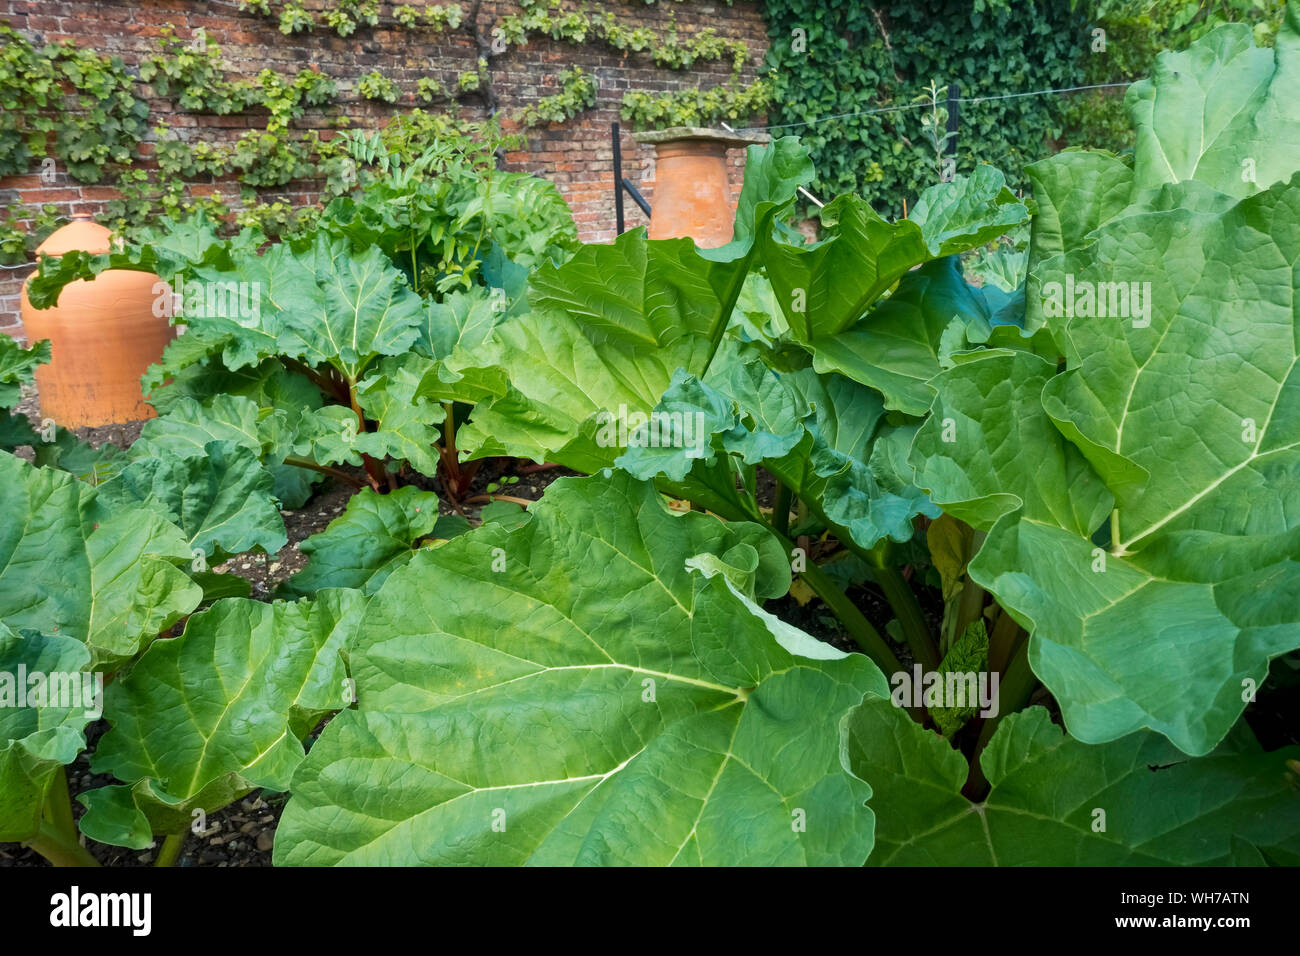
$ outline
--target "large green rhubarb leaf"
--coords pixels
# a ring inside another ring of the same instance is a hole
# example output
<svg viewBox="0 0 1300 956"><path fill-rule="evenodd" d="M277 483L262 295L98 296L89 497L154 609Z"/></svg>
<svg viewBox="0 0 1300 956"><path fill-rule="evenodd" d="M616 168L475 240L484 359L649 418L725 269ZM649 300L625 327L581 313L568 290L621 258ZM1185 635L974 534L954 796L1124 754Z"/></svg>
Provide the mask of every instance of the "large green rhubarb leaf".
<svg viewBox="0 0 1300 956"><path fill-rule="evenodd" d="M334 414L325 433L335 445L345 439L339 428L333 427L338 418L355 421L355 416L335 405L319 409L260 407L255 400L239 395L219 394L202 404L191 398L179 398L165 415L146 423L138 440L131 446L130 456L137 459L206 458L208 444L213 441L229 442L255 452L272 476L274 496L286 507L299 507L309 495L315 473L283 462L294 453L296 443L305 442L309 447L315 434L313 426ZM306 438L300 438L299 431L307 432Z"/></svg>
<svg viewBox="0 0 1300 956"><path fill-rule="evenodd" d="M647 241L643 230L634 230L607 246L586 246L562 267L545 266L532 277L532 312L498 326L492 338L475 349L451 356L442 379L457 377L477 382L484 368L508 381L499 398L476 391L452 391L439 396L479 402L470 424L458 431L457 444L478 456L505 455L560 462L580 471L593 471L609 465L622 447L606 443L598 434L604 421L650 410L680 367L702 369L711 351L710 335L721 316L722 304L711 279L736 266L711 262L698 255L689 239Z"/></svg>
<svg viewBox="0 0 1300 956"><path fill-rule="evenodd" d="M891 223L881 218L864 199L847 194L827 205L821 214L830 236L812 244L796 245L767 232L759 233L758 250L794 340L812 347L849 329L911 269L931 260L970 249L992 240L1028 217L1027 210L1006 187L1001 173L985 165L970 176L928 188L917 203L917 218Z"/></svg>
<svg viewBox="0 0 1300 956"><path fill-rule="evenodd" d="M204 404L221 394L247 397L262 407L278 407L292 415L322 406L321 390L302 374L289 371L281 361L273 358L236 370L226 369L218 354L211 353L202 343L200 334L189 331L173 340L164 353L162 362L149 368L141 382L150 402L161 416L168 414L181 399L189 398ZM189 340L195 343L188 349L175 349L177 345Z"/></svg>
<svg viewBox="0 0 1300 956"><path fill-rule="evenodd" d="M530 301L534 309L559 312L578 321L587 337L596 344L608 343L618 348L646 350L669 346L680 337L692 336L708 340L719 322L720 302L714 283L714 264L700 257L690 239L648 240L640 229L622 235L612 244L587 244L564 266L545 265L530 279Z"/></svg>
<svg viewBox="0 0 1300 956"><path fill-rule="evenodd" d="M868 550L886 536L902 542L912 538L912 520L920 512L936 518L939 512L912 483L904 459L912 430L880 425L884 410L876 392L839 375L819 375L809 368L777 374L749 350L721 355L705 383L680 371L647 423L634 432L628 450L615 463L638 478L664 478L673 491L722 514L745 516L745 500L734 492L737 467L761 464L845 538Z"/></svg>
<svg viewBox="0 0 1300 956"><path fill-rule="evenodd" d="M643 229L631 230L607 245L585 245L564 265L545 264L530 277L530 314L497 325L489 338L472 348L461 348L422 386L419 397L478 403L471 422L458 433L458 445L476 457L506 455L553 461L587 473L610 465L625 445L609 439L609 423L625 442L628 418L646 414L660 398L678 368L702 374L718 350L756 253L756 236L774 230L774 222L790 206L798 185L811 179L811 165L797 138L785 137L763 149L751 147L732 242L715 249L698 249L690 239L648 240Z"/></svg>
<svg viewBox="0 0 1300 956"><path fill-rule="evenodd" d="M323 588L338 587L354 588L373 594L392 572L410 560L424 539L450 538L468 529L468 522L458 516L440 518L438 512L440 500L437 494L408 486L384 495L365 489L351 497L343 514L332 521L326 530L309 538L299 546L308 559L308 565L281 588L285 596L307 596Z"/></svg>
<svg viewBox="0 0 1300 956"><path fill-rule="evenodd" d="M151 506L180 529L192 549L199 549L208 556L237 554L257 548L272 554L288 541L274 495L274 481L253 450L230 441L220 440L206 443L204 457L147 457L133 461L116 477L100 486L97 503L102 514L109 515L119 506L135 503Z"/></svg>
<svg viewBox="0 0 1300 956"><path fill-rule="evenodd" d="M185 321L206 338L223 341L222 361L227 369L238 370L277 355L291 357L313 367L330 365L350 382L356 382L376 356L401 354L419 339L424 310L422 299L408 288L403 275L377 246L355 253L348 241L320 232L300 243L277 243L260 255L246 253L229 262L195 268L186 275L182 296L187 303L193 292L203 311L185 307ZM209 300L222 303L220 308L208 307Z"/></svg>
<svg viewBox="0 0 1300 956"><path fill-rule="evenodd" d="M515 292L517 297L511 298L508 290L503 288L489 290L479 286L447 295L442 302L426 301L417 345L420 351L435 359L442 359L452 354L457 348L472 349L482 344L498 324L527 310L527 303L522 294L527 290L526 285Z"/></svg>
<svg viewBox="0 0 1300 956"><path fill-rule="evenodd" d="M937 184L923 190L912 210L909 220L920 227L931 256L940 257L961 253L994 240L1028 219L1028 211L1007 186L1003 174L993 166L979 164L968 177L958 177L950 183Z"/></svg>
<svg viewBox="0 0 1300 956"><path fill-rule="evenodd" d="M1300 523L1295 496L1300 465L1300 337L1294 305L1300 285L1294 269L1300 254L1300 179L1253 197L1219 215L1178 210L1127 217L1101 229L1094 244L1043 265L1043 277L1074 279L1075 288L1095 288L1108 299L1105 315L1076 315L1065 323L1063 336L1071 368L1048 385L1042 397L1048 412L1116 491L1123 551L1140 550L1151 534L1195 528L1240 536L1282 532ZM1130 291L1128 314L1116 309L1115 288Z"/></svg>
<svg viewBox="0 0 1300 956"><path fill-rule="evenodd" d="M981 530L990 530L1000 516L1019 509L1026 518L1057 525L1086 540L1105 520L1115 500L1078 450L1059 433L1041 407L1042 390L1055 373L1055 365L1031 353L988 350L940 375L933 381L938 390L930 416L919 429L910 454L918 485L929 490L934 501L946 512Z"/></svg>
<svg viewBox="0 0 1300 956"><path fill-rule="evenodd" d="M318 234L310 252L297 253L294 266L311 270L317 291L304 301L296 297L272 303L282 311L280 319L284 326L277 343L280 349L312 366L330 364L352 382L357 381L368 364L377 356L402 354L417 340L423 316L423 301L406 286L404 276L378 248L372 247L362 254L351 254L347 243Z"/></svg>
<svg viewBox="0 0 1300 956"><path fill-rule="evenodd" d="M90 681L89 654L84 644L70 637L44 636L29 630L20 635L0 622L0 842L19 842L34 836L40 827L44 800L61 767L72 762L85 745L83 729L97 714L96 685ZM39 691L31 679L40 674Z"/></svg>
<svg viewBox="0 0 1300 956"><path fill-rule="evenodd" d="M944 739L923 729L889 701L870 696L842 722L844 765L871 786L877 819L876 847L869 863L882 866L1151 866L1230 865L1238 860L1238 846L1249 846L1268 859L1295 863L1300 853L1300 800L1287 781L1285 761L1300 755L1300 747L1269 753L1224 745L1207 757L1189 759L1156 734L1140 732L1097 747L1078 742L1053 725L1046 709L1036 707L1005 717L980 759L991 790L981 803L972 803L961 794L969 769L964 758Z"/></svg>
<svg viewBox="0 0 1300 956"><path fill-rule="evenodd" d="M358 625L365 598L354 590L327 590L309 602L267 604L238 598L226 599L190 618L181 637L153 644L127 676L110 684L104 704L113 728L101 739L91 765L96 772L111 773L125 785L110 785L80 796L88 809L80 824L84 833L102 842L137 848L150 846L153 833L179 833L191 827L193 811L214 812L256 787L285 791L304 753L301 741L325 713L346 706L352 696L341 654L346 639Z"/></svg>
<svg viewBox="0 0 1300 956"><path fill-rule="evenodd" d="M1042 308L1042 266L1049 258L1084 245L1095 229L1121 216L1149 212L1154 206L1196 208L1206 212L1223 212L1235 201L1290 179L1300 168L1300 108L1293 93L1300 81L1300 6L1289 4L1273 49L1256 48L1248 24L1223 24L1184 51L1161 53L1151 77L1137 82L1128 91L1125 107L1137 127L1137 144L1132 165L1106 152L1068 150L1027 167L1038 209L1031 240L1025 326L1031 331L1058 325Z"/></svg>
<svg viewBox="0 0 1300 956"><path fill-rule="evenodd" d="M886 693L883 675L864 657L845 655L762 613L754 602L786 591L790 572L779 543L757 526L668 511L650 485L617 473L610 478L564 479L551 486L529 522L512 531L490 524L416 556L374 595L349 653L359 704L333 719L299 771L276 838L277 864L861 864L872 847L872 818L862 805L866 790L839 768L835 728L841 715L867 692Z"/></svg>
<svg viewBox="0 0 1300 956"><path fill-rule="evenodd" d="M820 371L837 371L882 393L886 407L914 415L924 415L934 395L927 382L941 371L946 332L951 329L960 335L960 343L986 341L990 332L992 315L982 293L965 282L956 256L932 261L902 277L895 292L862 320L836 335L817 340L814 355L815 367Z"/></svg>
<svg viewBox="0 0 1300 956"><path fill-rule="evenodd" d="M191 548L177 528L152 509L137 505L100 510L95 501L97 490L66 473L34 466L0 451L0 508L7 517L0 527L0 620L14 629L30 628L46 635L71 637L88 645L94 667L106 670L131 658L142 647L196 607L202 592L178 566L192 561Z"/></svg>
<svg viewBox="0 0 1300 956"><path fill-rule="evenodd" d="M754 240L768 207L783 208L796 197L798 188L810 184L814 177L814 169L808 149L800 144L798 136L784 136L763 147L752 145L746 148L745 178L737 203L731 248L721 247L730 253L739 248L737 244Z"/></svg>
<svg viewBox="0 0 1300 956"><path fill-rule="evenodd" d="M1037 207L1031 234L1030 256L1031 270L1034 264L1082 245L1086 236L1101 225L1120 215L1130 205L1133 188L1133 169L1109 152L1069 149L1045 160L1028 165L1025 170L1033 184Z"/></svg>
<svg viewBox="0 0 1300 956"><path fill-rule="evenodd" d="M169 413L146 423L139 438L131 447L132 457L182 458L205 457L208 443L215 441L225 441L248 448L260 455L265 449L266 443L262 417L257 403L241 396L218 395L205 405L188 398L179 400Z"/></svg>
<svg viewBox="0 0 1300 956"><path fill-rule="evenodd" d="M1300 105L1295 94L1300 85L1300 6L1288 4L1284 21L1277 34L1274 49L1256 48L1251 27L1246 23L1223 24L1185 51L1161 53L1151 77L1134 84L1129 90L1126 105L1138 131L1135 161L1136 185L1143 190L1195 178L1220 192L1241 198L1291 177L1300 162Z"/></svg>
<svg viewBox="0 0 1300 956"><path fill-rule="evenodd" d="M989 353L937 376L935 410L912 449L919 480L946 509L991 533L969 573L1033 632L1028 658L1035 673L1057 697L1071 734L1098 744L1148 727L1161 733L1187 753L1205 754L1224 738L1267 671L1269 659L1300 646L1300 609L1292 598L1300 581L1300 370L1295 262L1300 258L1300 182L1272 187L1223 212L1176 208L1122 217L1100 227L1090 245L1045 263L1040 278L1077 291L1057 331L1069 364L1063 373L1028 354ZM1114 309L1114 289L1129 290L1129 308ZM1095 293L1090 310L1082 289Z"/></svg>

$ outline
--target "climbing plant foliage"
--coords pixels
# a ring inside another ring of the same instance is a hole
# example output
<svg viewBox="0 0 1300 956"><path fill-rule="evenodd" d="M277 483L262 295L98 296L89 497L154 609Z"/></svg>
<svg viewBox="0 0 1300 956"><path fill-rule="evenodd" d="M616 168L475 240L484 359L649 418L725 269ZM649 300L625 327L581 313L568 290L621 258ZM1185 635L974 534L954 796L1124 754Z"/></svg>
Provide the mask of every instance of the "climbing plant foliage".
<svg viewBox="0 0 1300 956"><path fill-rule="evenodd" d="M960 86L962 96L973 97L1070 85L1077 72L1078 49L1086 37L1084 17L1059 0L1011 3L1007 0L915 0L869 3L856 0L765 0L770 43L767 60L773 91L770 124L809 124L789 129L811 147L818 176L814 189L829 195L858 190L883 206L898 206L902 197L913 197L934 179L934 155L921 126L926 109L916 101L929 83ZM1060 118L1051 99L1028 97L962 105L956 172L967 172L983 161L1011 171L1048 153L1050 141L1059 134ZM880 108L893 110L869 115L841 116Z"/></svg>
<svg viewBox="0 0 1300 956"><path fill-rule="evenodd" d="M1123 88L1037 96L1007 95L1133 80L1146 76L1160 50L1184 46L1224 21L1245 21L1253 24L1257 42L1268 45L1282 18L1283 0L907 0L763 0L770 43L765 65L772 92L768 122L798 135L811 147L818 175L813 187L828 196L855 190L896 211L935 178L934 152L922 121L931 111L923 101L928 86L949 87L973 102L961 102L954 172L968 172L982 162L1005 170L1014 185L1025 186L1024 166L1069 144L1081 144L1120 151L1131 146L1131 126L1123 112Z"/></svg>
<svg viewBox="0 0 1300 956"><path fill-rule="evenodd" d="M1259 44L1270 45L1283 11L1279 0L762 0L771 45L758 77L747 44L709 27L681 29L672 14L656 29L629 19L623 11L559 0L524 0L480 18L478 5L435 3L392 5L355 0L308 6L295 0L246 0L239 5L290 34L322 29L348 36L376 28L471 33L475 50L458 76L424 76L409 90L379 71L336 81L317 69L236 77L202 28L185 37L168 28L134 75L120 61L66 42L43 46L0 23L0 176L27 172L48 157L81 182L113 181L123 194L107 211L118 228L200 208L222 217L228 213L220 193L190 190L186 184L233 176L243 185L241 217L282 231L297 221L283 202L260 203L257 192L304 179L323 180L326 199L353 185L348 156L325 136L293 128L306 109L328 109L341 89L378 104L441 104L453 115L478 102L489 115L500 112L494 85L498 55L533 42L600 46L672 71L711 69L696 86L667 92L632 89L622 93L621 115L634 128L765 123L802 137L817 165L815 191L827 196L855 190L895 215L929 182L945 177L944 98L948 89L962 97L951 175L989 162L1007 171L1012 187L1025 186L1024 165L1076 142L1123 151L1132 144L1121 88L1052 95L1018 95L1035 91L1134 80L1146 75L1160 48L1187 45L1223 21L1248 21ZM559 69L551 93L508 114L521 130L565 121L598 104L600 76L570 65ZM247 114L251 127L235 142L206 143L159 123L150 131L146 95L171 99L180 110L211 115ZM17 222L35 219L11 210L6 216L5 255L15 259L31 242ZM141 140L154 139L157 170L135 165ZM410 138L431 121L421 117L396 135Z"/></svg>
<svg viewBox="0 0 1300 956"><path fill-rule="evenodd" d="M67 41L39 47L5 23L0 23L0 176L26 173L34 157L44 156L55 143L70 173L86 183L101 181L106 164L129 162L136 144L147 128L148 106L135 92L135 80L128 74L121 59L82 49Z"/></svg>

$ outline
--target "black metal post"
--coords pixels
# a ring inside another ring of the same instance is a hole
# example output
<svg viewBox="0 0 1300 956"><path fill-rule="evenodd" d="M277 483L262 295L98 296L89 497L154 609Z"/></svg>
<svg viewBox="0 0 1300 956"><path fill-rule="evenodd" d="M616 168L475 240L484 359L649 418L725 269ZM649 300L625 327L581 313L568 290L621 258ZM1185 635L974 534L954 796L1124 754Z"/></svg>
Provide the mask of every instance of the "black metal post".
<svg viewBox="0 0 1300 956"><path fill-rule="evenodd" d="M612 138L614 177L614 191L616 218L616 234L620 235L624 232L623 179L621 168L621 152L620 129L619 123L615 122L611 124L612 132Z"/></svg>
<svg viewBox="0 0 1300 956"><path fill-rule="evenodd" d="M643 212L647 218L652 217L652 212L651 207L637 188L625 176L622 180L623 187Z"/></svg>

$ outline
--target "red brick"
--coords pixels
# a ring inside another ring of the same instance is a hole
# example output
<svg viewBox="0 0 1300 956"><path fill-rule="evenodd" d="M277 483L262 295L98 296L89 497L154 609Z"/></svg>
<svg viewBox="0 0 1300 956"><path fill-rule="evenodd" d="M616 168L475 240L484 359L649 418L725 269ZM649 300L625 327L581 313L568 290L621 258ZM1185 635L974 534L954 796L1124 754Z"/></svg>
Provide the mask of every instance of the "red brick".
<svg viewBox="0 0 1300 956"><path fill-rule="evenodd" d="M360 27L352 37L340 38L322 24L314 32L284 37L273 19L239 11L236 4L195 4L182 0L0 0L0 18L29 33L42 32L46 40L68 35L77 45L112 53L132 67L158 50L158 39L169 22L183 39L201 26L222 47L231 79L254 76L265 67L290 75L311 65L337 81L341 91L329 108L309 110L293 124L300 130L318 130L327 139L343 128L372 129L411 104L419 77L432 76L453 87L459 74L470 68L477 51L468 31L407 30L391 23L391 4L381 4L381 27ZM597 107L566 122L525 130L528 146L505 155L505 168L545 176L557 183L573 209L584 241L607 241L614 238L610 122L620 122L620 98L627 89L667 91L724 81L731 63L702 64L681 73L658 68L649 53L625 54L593 41L581 47L539 35L491 60L504 128L514 129L513 113L536 97L556 90L558 69L576 63L599 78ZM766 47L766 31L757 3L647 4L598 0L588 6L592 13L610 10L629 28L643 24L662 32L673 14L683 37L712 26L723 37L742 39L752 51L749 77ZM151 122L168 121L175 135L191 142L233 143L245 130L262 128L266 113L258 109L239 117L200 116L179 111L170 100L150 96ZM61 172L56 184L43 184L35 174L0 179L0 190L16 193L19 202L51 202L67 213L84 208L102 217L104 205L119 194L107 185L83 186ZM623 171L653 202L654 150L637 146L623 123ZM376 68L400 86L403 100L396 106L366 102L349 90L358 76ZM296 183L264 194L299 205L318 202L321 183ZM471 120L484 117L484 98L468 94L455 103L420 108L449 111ZM194 195L216 194L237 205L241 188L236 181L193 184ZM519 7L505 0L483 0L479 20L485 29ZM14 317L5 302L21 285L0 271L0 325ZM141 168L156 168L151 142L141 146ZM734 154L730 166L733 196L740 183L740 155ZM306 7L318 14L333 7L335 0L306 0ZM631 202L625 204L629 227L646 221ZM335 124L335 114L351 118L351 124Z"/></svg>

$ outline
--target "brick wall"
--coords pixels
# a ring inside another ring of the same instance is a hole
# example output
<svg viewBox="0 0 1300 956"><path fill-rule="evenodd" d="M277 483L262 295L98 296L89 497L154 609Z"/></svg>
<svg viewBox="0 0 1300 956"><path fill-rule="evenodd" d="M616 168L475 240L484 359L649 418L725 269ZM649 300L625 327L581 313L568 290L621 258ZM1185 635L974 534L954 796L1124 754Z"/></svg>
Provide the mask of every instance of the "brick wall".
<svg viewBox="0 0 1300 956"><path fill-rule="evenodd" d="M334 116L349 116L352 128L376 128L396 111L418 106L413 94L419 77L433 76L454 90L459 73L472 69L477 53L468 27L440 33L427 28L408 29L392 21L392 3L381 3L381 23L342 39L321 22L314 32L284 37L273 20L240 10L235 0L79 0L0 0L0 18L37 43L68 39L80 46L121 57L132 71L142 58L158 51L163 27L171 23L182 40L200 27L219 44L232 78L254 75L264 67L290 74L313 65L334 79L339 93L325 111L309 111L294 126L300 129L335 129ZM658 68L647 54L622 54L594 40L583 46L533 36L524 47L513 47L491 60L494 87L504 114L558 90L557 72L573 64L598 78L598 105L565 123L529 130L527 148L507 155L507 168L535 173L555 182L572 207L582 239L608 242L615 234L610 123L618 121L620 100L627 89L662 91L721 84L731 75L729 61L702 64L683 72ZM661 35L672 14L682 37L709 26L726 38L744 40L752 53L747 72L752 75L767 46L766 31L754 0L691 0L650 4L642 0L587 2L588 12L611 11L628 27L646 25ZM63 213L86 212L97 215L117 193L108 185L80 185L59 169L52 183L43 183L35 166L28 175L0 178L0 204L56 204ZM185 113L165 99L150 98L151 122L168 121L177 135L190 140L229 141L264 122L265 111L222 117ZM622 147L624 172L653 203L653 149L637 146L624 124ZM0 269L0 330L19 335L19 286L32 268ZM352 90L357 78L377 69L400 86L404 99L392 106L366 101ZM306 182L261 192L265 200L285 199L296 205L317 201L317 184ZM519 11L515 3L483 0L477 22L486 36L499 18ZM482 118L486 111L481 99L468 94L457 104L435 104L425 109L458 109L465 118ZM233 180L198 184L193 191L217 191L234 207L241 189ZM630 199L624 204L627 228L646 222ZM744 154L732 151L732 190L738 190ZM306 0L309 10L330 6L329 0ZM405 0L417 9L439 0ZM146 142L141 151L146 165L150 148ZM459 0L468 14L473 0Z"/></svg>

